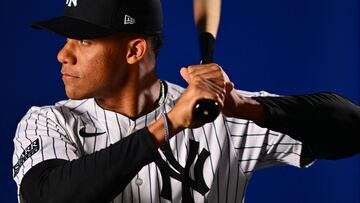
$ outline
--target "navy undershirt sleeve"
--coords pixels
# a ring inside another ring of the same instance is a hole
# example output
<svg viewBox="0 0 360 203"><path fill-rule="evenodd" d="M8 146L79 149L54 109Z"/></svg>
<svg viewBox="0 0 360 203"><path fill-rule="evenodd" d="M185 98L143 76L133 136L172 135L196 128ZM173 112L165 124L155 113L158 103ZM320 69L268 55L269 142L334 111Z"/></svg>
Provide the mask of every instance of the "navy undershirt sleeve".
<svg viewBox="0 0 360 203"><path fill-rule="evenodd" d="M357 141L360 133L360 107L356 105L344 97L334 93L325 92L321 93L294 96L278 97L252 97L265 106L267 111L267 118L265 122L258 125L274 130L285 133L297 140L303 142L304 146L302 155L318 159L337 159L352 156L360 152L360 142Z"/></svg>
<svg viewBox="0 0 360 203"><path fill-rule="evenodd" d="M147 129L146 127L104 149L92 154L86 155L76 160L70 161L55 159L42 162L30 169L25 175L22 181L20 189L22 197L26 203L40 203L44 202L59 203L69 202L86 203L92 202L101 203L107 203L114 199L125 188L140 169L144 166L154 161L160 157L156 147Z"/></svg>

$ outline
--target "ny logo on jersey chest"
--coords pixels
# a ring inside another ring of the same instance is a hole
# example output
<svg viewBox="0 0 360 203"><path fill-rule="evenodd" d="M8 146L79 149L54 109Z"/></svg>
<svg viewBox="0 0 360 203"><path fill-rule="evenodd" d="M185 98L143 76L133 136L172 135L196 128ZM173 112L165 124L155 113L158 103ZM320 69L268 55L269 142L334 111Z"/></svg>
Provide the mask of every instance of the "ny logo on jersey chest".
<svg viewBox="0 0 360 203"><path fill-rule="evenodd" d="M194 189L201 194L204 195L209 191L209 189L206 184L203 175L203 169L205 161L210 154L206 149L203 149L199 155L197 160L194 166L194 173L195 179L193 180L189 175L190 166L192 165L196 157L198 150L199 146L199 142L193 141L195 140L190 140L189 153L186 163L185 167L183 167L178 163L173 155L169 144L168 143L165 145L164 154L172 168L162 159L155 161L156 164L160 170L162 176L163 188L162 186L161 196L166 199L171 200L172 198L171 186L170 181L170 177L174 178L182 183L182 203L190 203L194 201L191 195L190 188Z"/></svg>

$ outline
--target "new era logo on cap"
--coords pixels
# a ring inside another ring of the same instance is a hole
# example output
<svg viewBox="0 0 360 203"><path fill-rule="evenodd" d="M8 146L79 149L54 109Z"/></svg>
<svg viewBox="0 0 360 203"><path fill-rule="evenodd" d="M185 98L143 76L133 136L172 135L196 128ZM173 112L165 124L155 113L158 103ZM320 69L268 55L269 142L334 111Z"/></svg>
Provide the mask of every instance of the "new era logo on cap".
<svg viewBox="0 0 360 203"><path fill-rule="evenodd" d="M135 19L129 16L130 15L125 15L124 18L124 23L125 25L130 24L135 24Z"/></svg>

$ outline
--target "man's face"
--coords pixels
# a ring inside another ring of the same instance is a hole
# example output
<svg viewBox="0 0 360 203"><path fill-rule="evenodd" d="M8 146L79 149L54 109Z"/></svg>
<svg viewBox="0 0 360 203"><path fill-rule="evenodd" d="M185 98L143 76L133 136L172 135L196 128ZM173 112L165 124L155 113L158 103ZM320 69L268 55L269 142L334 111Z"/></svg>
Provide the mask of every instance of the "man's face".
<svg viewBox="0 0 360 203"><path fill-rule="evenodd" d="M67 96L72 99L99 98L104 98L110 96L114 93L119 91L125 82L129 71L129 66L126 61L127 44L130 38L126 36L114 35L108 37L89 40L80 40L68 39L65 45L59 52L57 57L62 66L61 72Z"/></svg>

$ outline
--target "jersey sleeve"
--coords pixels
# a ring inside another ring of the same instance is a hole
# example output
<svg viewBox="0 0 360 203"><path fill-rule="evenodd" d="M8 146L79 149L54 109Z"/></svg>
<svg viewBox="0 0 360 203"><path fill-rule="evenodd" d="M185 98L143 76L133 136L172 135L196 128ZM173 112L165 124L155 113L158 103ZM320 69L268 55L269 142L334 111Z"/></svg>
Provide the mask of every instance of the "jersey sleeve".
<svg viewBox="0 0 360 203"><path fill-rule="evenodd" d="M232 141L239 164L245 174L249 174L258 169L278 165L291 165L297 167L305 167L309 165L303 165L305 158L301 156L302 148L303 146L301 142L296 140L285 134L267 129L268 128L263 128L251 121L233 118L226 118L226 123L229 129L230 136Z"/></svg>
<svg viewBox="0 0 360 203"><path fill-rule="evenodd" d="M268 128L262 127L252 121L233 118L226 118L227 124L229 131L239 163L243 171L247 174L249 174L258 169L278 165L289 165L297 167L309 167L315 159L304 156L303 151L304 146L301 141L294 139L288 135ZM242 91L238 90L239 94L249 97L278 97L278 95L272 94L264 91L254 92Z"/></svg>
<svg viewBox="0 0 360 203"><path fill-rule="evenodd" d="M13 163L13 177L19 187L22 179L29 169L41 162L52 159L72 160L78 157L76 153L76 146L68 136L62 123L65 123L56 108L50 107L32 107L21 120L18 124L14 139L13 140L14 144Z"/></svg>

